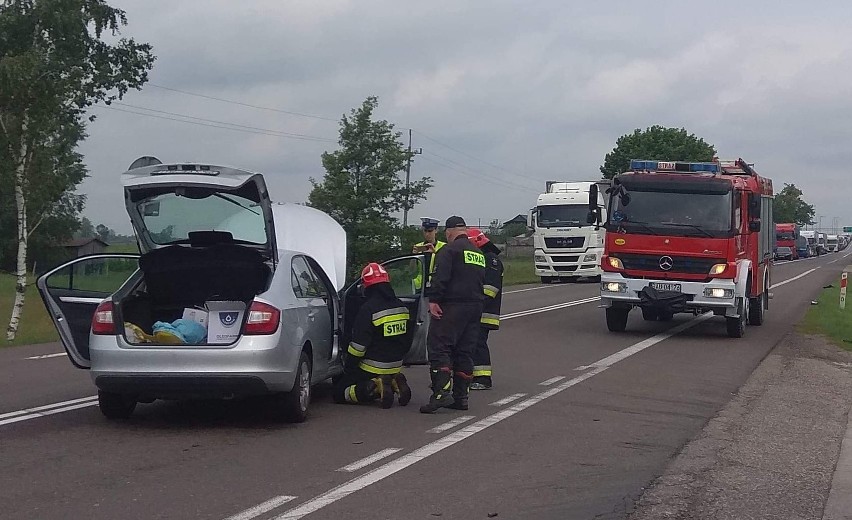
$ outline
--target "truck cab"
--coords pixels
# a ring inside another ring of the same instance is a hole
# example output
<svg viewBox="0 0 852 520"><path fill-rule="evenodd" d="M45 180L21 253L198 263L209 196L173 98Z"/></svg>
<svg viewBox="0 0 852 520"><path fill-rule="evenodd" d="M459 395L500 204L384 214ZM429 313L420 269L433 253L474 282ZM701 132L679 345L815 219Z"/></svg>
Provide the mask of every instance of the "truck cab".
<svg viewBox="0 0 852 520"><path fill-rule="evenodd" d="M587 222L588 204L591 186L595 185L596 181L576 182L559 182L551 181L546 184L546 191L538 196L536 207L529 211L528 226L533 229L535 273L543 283L587 277L597 277L601 276L600 261L603 250L605 230L596 224ZM596 205L600 210L602 218L606 218L605 199L602 192L598 192Z"/></svg>
<svg viewBox="0 0 852 520"><path fill-rule="evenodd" d="M631 170L615 177L608 190L610 212L604 223L607 231L602 262L601 298L609 331L620 332L626 328L630 311L639 307L645 320L669 320L677 313L701 314L709 311L725 318L729 337L743 337L746 323L761 325L768 307L775 232L772 209L773 193L771 181L758 175L748 163L740 159L733 161L699 163L639 160L631 160ZM590 194L590 211L596 198Z"/></svg>

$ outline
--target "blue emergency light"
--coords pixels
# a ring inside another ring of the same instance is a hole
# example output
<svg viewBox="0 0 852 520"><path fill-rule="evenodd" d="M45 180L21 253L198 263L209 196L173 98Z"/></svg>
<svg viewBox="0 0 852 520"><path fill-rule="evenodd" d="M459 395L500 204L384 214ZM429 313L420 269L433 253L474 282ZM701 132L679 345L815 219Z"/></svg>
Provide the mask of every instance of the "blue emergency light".
<svg viewBox="0 0 852 520"><path fill-rule="evenodd" d="M683 162L639 160L631 160L631 170L638 171L667 171L693 173L705 172L712 173L718 173L720 170L718 163Z"/></svg>

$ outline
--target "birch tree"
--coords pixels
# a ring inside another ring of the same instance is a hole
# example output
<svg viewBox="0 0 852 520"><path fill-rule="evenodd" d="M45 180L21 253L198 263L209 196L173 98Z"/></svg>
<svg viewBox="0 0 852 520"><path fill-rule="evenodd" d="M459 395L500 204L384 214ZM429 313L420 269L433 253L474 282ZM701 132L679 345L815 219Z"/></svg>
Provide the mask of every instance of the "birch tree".
<svg viewBox="0 0 852 520"><path fill-rule="evenodd" d="M110 6L104 0L0 0L0 151L0 181L5 180L13 188L17 246L15 299L6 337L9 342L15 338L25 302L28 242L33 231L58 207L74 202L73 190L87 173L75 146L85 137L86 109L95 104L119 99L130 89L139 89L145 82L155 59L148 44L138 44L134 40L120 37L120 28L127 25L126 13ZM30 201L48 191L56 197L42 208L29 208Z"/></svg>

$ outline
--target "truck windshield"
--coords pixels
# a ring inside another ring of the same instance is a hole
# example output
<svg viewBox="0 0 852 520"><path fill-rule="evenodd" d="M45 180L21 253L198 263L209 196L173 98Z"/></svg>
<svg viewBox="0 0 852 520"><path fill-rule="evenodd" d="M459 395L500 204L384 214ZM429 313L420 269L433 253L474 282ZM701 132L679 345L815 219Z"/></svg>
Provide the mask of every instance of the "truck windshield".
<svg viewBox="0 0 852 520"><path fill-rule="evenodd" d="M570 205L547 205L538 207L538 214L537 223L539 227L551 228L552 227L581 227L587 225L586 220L589 209L587 204L572 204Z"/></svg>
<svg viewBox="0 0 852 520"><path fill-rule="evenodd" d="M664 235L677 236L698 236L722 238L732 234L733 197L731 193L696 193L653 191L643 191L634 189L629 191L630 197L629 204L625 206L619 197L613 203L617 209L610 214L610 226L615 229L622 229L628 233Z"/></svg>

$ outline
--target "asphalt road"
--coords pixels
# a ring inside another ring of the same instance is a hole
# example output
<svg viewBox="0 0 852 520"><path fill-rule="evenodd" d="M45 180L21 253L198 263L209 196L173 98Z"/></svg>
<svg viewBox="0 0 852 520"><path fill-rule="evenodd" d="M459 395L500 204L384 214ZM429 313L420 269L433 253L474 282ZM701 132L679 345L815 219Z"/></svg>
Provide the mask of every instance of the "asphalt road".
<svg viewBox="0 0 852 520"><path fill-rule="evenodd" d="M723 320L678 316L672 323L647 323L634 311L626 334L607 333L595 283L510 288L504 299L504 325L492 338L496 389L472 394L470 411L421 415L416 410L428 397L426 368L407 369L416 396L408 407L385 410L332 404L326 387L315 393L310 419L302 425L282 425L268 416L265 402L255 401L175 403L161 402L139 406L130 421L107 422L88 398L96 393L86 372L74 369L65 356L39 357L61 352L57 344L1 349L0 357L0 518L109 518L310 519L371 518L384 519L475 518L546 519L623 518L646 485L663 472L668 462L729 400L763 358L802 315L823 284L838 277L849 256L845 253L775 266L773 298L765 326L748 328L744 340L727 339Z"/></svg>

